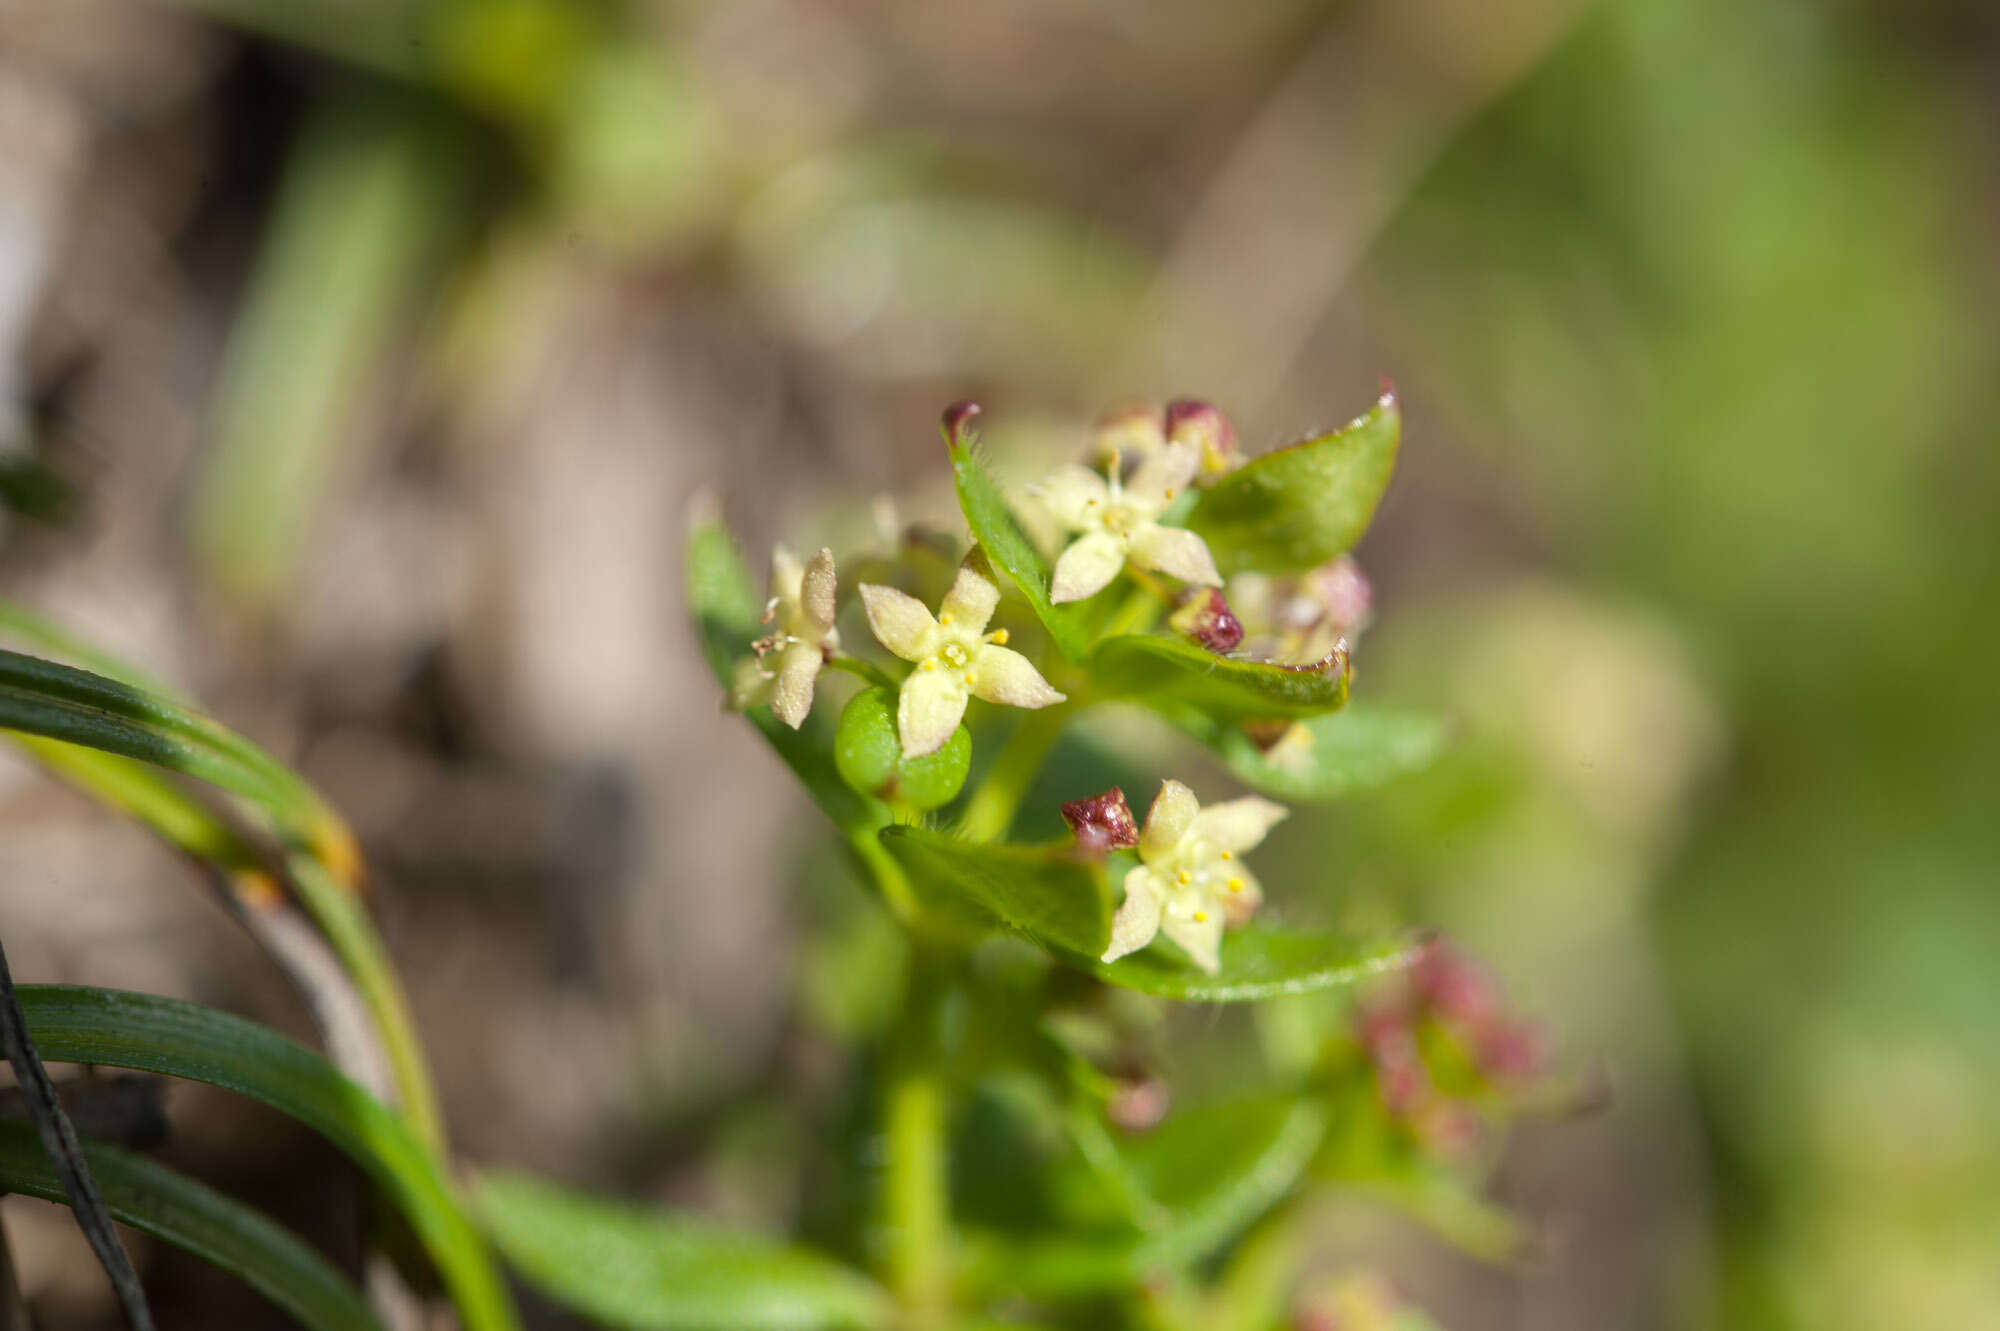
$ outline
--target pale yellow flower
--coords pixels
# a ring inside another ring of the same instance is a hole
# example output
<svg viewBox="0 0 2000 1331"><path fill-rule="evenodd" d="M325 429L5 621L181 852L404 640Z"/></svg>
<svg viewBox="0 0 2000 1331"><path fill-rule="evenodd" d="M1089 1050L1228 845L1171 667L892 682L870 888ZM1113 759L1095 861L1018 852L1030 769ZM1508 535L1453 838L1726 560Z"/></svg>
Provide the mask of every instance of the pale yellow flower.
<svg viewBox="0 0 2000 1331"><path fill-rule="evenodd" d="M1060 468L1030 491L1066 529L1079 534L1061 554L1054 570L1051 600L1060 603L1085 599L1106 587L1127 564L1203 585L1221 585L1222 580L1205 542L1194 531L1161 525L1157 519L1193 479L1201 464L1200 453L1186 444L1168 443L1142 461L1128 482L1121 481L1115 457L1104 475L1075 463Z"/></svg>
<svg viewBox="0 0 2000 1331"><path fill-rule="evenodd" d="M961 568L936 617L917 599L893 587L865 584L859 587L871 629L886 648L917 665L900 688L897 724L905 758L921 757L940 748L958 727L971 697L1005 705L1034 709L1066 700L1023 655L1004 646L1007 631L985 632L1001 596L995 584L969 569Z"/></svg>
<svg viewBox="0 0 2000 1331"><path fill-rule="evenodd" d="M1257 846L1288 810L1262 797L1248 796L1203 808L1187 785L1171 779L1164 782L1138 835L1141 865L1130 870L1124 880L1125 899L1114 916L1110 946L1101 958L1108 963L1142 948L1163 932L1204 970L1214 974L1219 968L1219 946L1225 926L1246 922L1263 898L1260 883L1238 860L1238 855Z"/></svg>
<svg viewBox="0 0 2000 1331"><path fill-rule="evenodd" d="M804 566L790 549L779 544L772 554L771 596L762 619L774 631L753 644L755 655L739 665L731 699L741 709L769 701L774 716L796 730L802 725L813 702L816 678L828 655L839 648L839 637L834 625L836 609L836 580L832 552L823 548Z"/></svg>

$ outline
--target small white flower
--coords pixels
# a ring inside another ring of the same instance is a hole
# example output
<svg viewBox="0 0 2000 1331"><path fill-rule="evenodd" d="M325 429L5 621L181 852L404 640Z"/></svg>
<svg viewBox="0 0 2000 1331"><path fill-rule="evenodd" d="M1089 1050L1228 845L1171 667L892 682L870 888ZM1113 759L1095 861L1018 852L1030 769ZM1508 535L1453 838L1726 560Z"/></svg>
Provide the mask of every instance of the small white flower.
<svg viewBox="0 0 2000 1331"><path fill-rule="evenodd" d="M1284 807L1254 795L1202 808L1187 785L1167 779L1152 805L1138 839L1141 865L1129 871L1124 881L1125 899L1113 919L1111 943L1102 959L1108 963L1144 947L1162 931L1204 970L1214 974L1219 968L1219 944L1225 926L1246 922L1263 898L1256 878L1237 861L1237 856L1261 843L1270 829L1289 813Z"/></svg>
<svg viewBox="0 0 2000 1331"><path fill-rule="evenodd" d="M800 728L812 705L816 678L828 655L839 648L839 637L834 625L836 609L836 580L832 552L823 548L804 566L790 549L779 544L772 555L771 595L762 620L775 631L753 644L755 656L739 665L732 696L735 707L744 708L768 701L776 718L795 729Z"/></svg>
<svg viewBox="0 0 2000 1331"><path fill-rule="evenodd" d="M898 722L904 758L917 758L939 749L957 728L971 697L1032 710L1065 701L1065 695L1055 690L1024 656L1006 647L1007 631L984 632L1001 597L996 585L969 569L962 567L936 618L920 601L895 588L861 583L859 588L873 633L887 649L917 665L900 687Z"/></svg>
<svg viewBox="0 0 2000 1331"><path fill-rule="evenodd" d="M1129 562L1140 568L1162 572L1191 583L1220 586L1222 580L1206 544L1195 532L1161 525L1156 519L1192 480L1200 466L1200 453L1187 445L1170 443L1143 460L1128 482L1121 482L1116 457L1105 476L1078 464L1063 466L1031 491L1069 531L1081 533L1062 553L1054 570L1051 599L1058 603L1086 599L1107 586Z"/></svg>

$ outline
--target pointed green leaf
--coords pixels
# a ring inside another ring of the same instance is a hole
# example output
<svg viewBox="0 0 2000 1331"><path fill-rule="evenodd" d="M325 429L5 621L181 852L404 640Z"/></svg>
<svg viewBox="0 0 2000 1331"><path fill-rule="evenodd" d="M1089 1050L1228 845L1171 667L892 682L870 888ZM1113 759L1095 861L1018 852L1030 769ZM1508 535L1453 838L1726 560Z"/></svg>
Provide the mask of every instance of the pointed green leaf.
<svg viewBox="0 0 2000 1331"><path fill-rule="evenodd" d="M1316 1100L1283 1095L1208 1104L1179 1111L1122 1153L1131 1178L1161 1211L1161 1219L1134 1253L1137 1267L1178 1266L1197 1261L1220 1248L1295 1188L1315 1156L1327 1128L1327 1110Z"/></svg>
<svg viewBox="0 0 2000 1331"><path fill-rule="evenodd" d="M399 1205L436 1265L469 1331L512 1331L517 1325L511 1301L482 1241L459 1210L448 1175L398 1116L312 1051L253 1022L179 1000L121 991L67 986L27 986L18 991L21 1006L44 1061L112 1066L199 1081L255 1098L304 1123L352 1158Z"/></svg>
<svg viewBox="0 0 2000 1331"><path fill-rule="evenodd" d="M722 688L730 689L737 665L751 655L751 645L763 632L761 617L764 604L727 528L712 514L698 513L691 522L685 557L689 605L696 620L704 652ZM843 831L871 831L887 822L887 812L880 802L860 795L841 778L834 761L835 711L823 699L817 702L800 730L795 731L772 716L768 706L754 707L744 714L795 773L815 802Z"/></svg>
<svg viewBox="0 0 2000 1331"><path fill-rule="evenodd" d="M1064 656L1073 661L1082 661L1089 653L1090 635L1078 606L1056 606L1050 599L1051 572L1013 515L1002 490L989 473L966 425L969 416L947 421L946 435L958 499L972 536L986 554L990 563L1014 584Z"/></svg>
<svg viewBox="0 0 2000 1331"><path fill-rule="evenodd" d="M311 1331L379 1331L379 1325L349 1280L324 1258L262 1214L149 1160L102 1144L85 1143L84 1156L111 1215L120 1222L169 1243L238 1276ZM16 1193L64 1203L64 1191L29 1124L0 1121L0 1194Z"/></svg>
<svg viewBox="0 0 2000 1331"><path fill-rule="evenodd" d="M1307 717L1333 711L1346 703L1349 681L1348 660L1339 652L1320 662L1299 667L1221 657L1191 642L1165 636L1127 635L1108 639L1099 646L1090 663L1091 686L1104 696L1148 702L1189 727L1199 726L1204 718L1217 722Z"/></svg>
<svg viewBox="0 0 2000 1331"><path fill-rule="evenodd" d="M1377 788L1428 766L1444 748L1450 728L1442 719L1422 713L1351 703L1339 711L1303 721L1309 744L1289 739L1269 754L1238 726L1218 726L1204 719L1193 733L1219 753L1235 777L1257 790L1278 799L1299 802L1327 802Z"/></svg>
<svg viewBox="0 0 2000 1331"><path fill-rule="evenodd" d="M885 1292L856 1272L828 1258L763 1238L720 1229L702 1220L593 1197L519 1174L491 1173L479 1178L475 1195L487 1228L515 1268L541 1292L603 1325L637 1331L810 1331L885 1326L893 1310Z"/></svg>
<svg viewBox="0 0 2000 1331"><path fill-rule="evenodd" d="M1400 410L1393 394L1385 393L1374 409L1339 430L1259 457L1203 491L1186 524L1204 538L1224 575L1250 570L1272 573L1300 572L1323 564L1350 550L1366 530L1393 471L1400 438Z"/></svg>
<svg viewBox="0 0 2000 1331"><path fill-rule="evenodd" d="M1165 946L1153 946L1109 964L1098 963L1093 970L1107 983L1181 1001L1221 1003L1253 1001L1350 985L1407 966L1416 957L1419 945L1409 940L1361 941L1334 935L1279 930L1255 925L1224 935L1218 974L1205 973Z"/></svg>
<svg viewBox="0 0 2000 1331"><path fill-rule="evenodd" d="M883 829L880 842L907 874L920 904L939 914L975 920L989 927L1011 929L1042 945L1084 957L1100 956L1110 942L1111 886L1105 867L1076 859L1068 846L1032 847L967 842L929 829L907 825Z"/></svg>

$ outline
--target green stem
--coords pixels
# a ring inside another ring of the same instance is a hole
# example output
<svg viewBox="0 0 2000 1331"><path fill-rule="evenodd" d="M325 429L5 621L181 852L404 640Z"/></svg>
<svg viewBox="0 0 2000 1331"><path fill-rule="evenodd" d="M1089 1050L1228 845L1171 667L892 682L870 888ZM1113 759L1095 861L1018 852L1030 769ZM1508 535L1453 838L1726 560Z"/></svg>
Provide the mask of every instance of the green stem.
<svg viewBox="0 0 2000 1331"><path fill-rule="evenodd" d="M1140 632L1150 628L1162 608L1172 601L1156 581L1139 570L1129 570L1137 585L1135 589L1107 624L1101 636L1105 638Z"/></svg>
<svg viewBox="0 0 2000 1331"><path fill-rule="evenodd" d="M890 675L874 663L841 652L833 655L824 663L827 669L839 670L861 679L872 686L895 689L898 685Z"/></svg>
<svg viewBox="0 0 2000 1331"><path fill-rule="evenodd" d="M969 800L959 824L960 834L974 842L992 841L1004 835L1012 823L1019 806L1041 768L1049 750L1061 732L1069 714L1078 703L1072 702L1028 713L1015 728L983 780Z"/></svg>
<svg viewBox="0 0 2000 1331"><path fill-rule="evenodd" d="M943 1046L939 1027L942 1003L949 986L949 959L932 945L912 939L908 990L888 1052L883 1109L886 1158L881 1209L887 1235L886 1278L904 1309L906 1331L929 1331L950 1322L952 1239L949 1204L947 1110Z"/></svg>
<svg viewBox="0 0 2000 1331"><path fill-rule="evenodd" d="M326 868L311 856L295 853L287 857L288 876L308 913L313 917L353 982L377 1027L404 1118L417 1138L441 1157L445 1147L442 1122L420 1039L402 987L380 939L356 895L336 881Z"/></svg>

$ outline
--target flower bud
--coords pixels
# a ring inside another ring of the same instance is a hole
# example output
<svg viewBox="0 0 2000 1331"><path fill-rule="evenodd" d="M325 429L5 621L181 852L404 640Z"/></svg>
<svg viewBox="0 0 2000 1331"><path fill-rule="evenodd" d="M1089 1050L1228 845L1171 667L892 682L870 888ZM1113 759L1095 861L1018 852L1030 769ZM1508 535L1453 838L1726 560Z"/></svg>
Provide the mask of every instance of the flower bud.
<svg viewBox="0 0 2000 1331"><path fill-rule="evenodd" d="M1213 588L1200 588L1195 590L1171 616L1169 622L1174 629L1188 636L1208 650L1218 655L1224 655L1237 648L1244 637L1243 627L1231 611L1221 592Z"/></svg>
<svg viewBox="0 0 2000 1331"><path fill-rule="evenodd" d="M1228 473L1241 463L1235 429L1214 405L1195 399L1177 399L1166 407L1166 436L1169 443L1186 443L1199 451L1202 462L1200 475L1209 480Z"/></svg>
<svg viewBox="0 0 2000 1331"><path fill-rule="evenodd" d="M1066 803L1061 806L1062 815L1074 832L1079 849L1094 855L1101 855L1111 850L1137 847L1139 838L1137 822L1121 789L1114 787L1098 796Z"/></svg>

